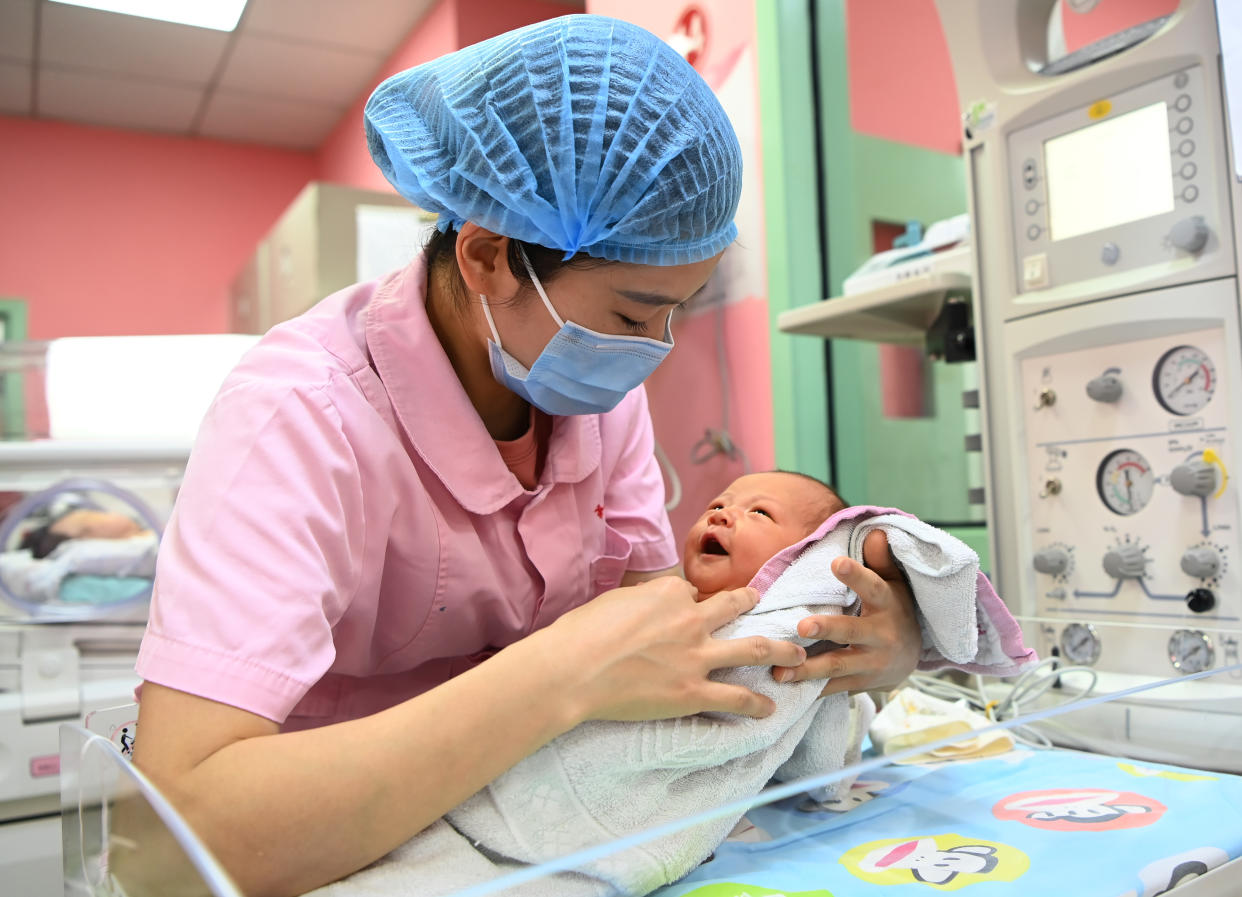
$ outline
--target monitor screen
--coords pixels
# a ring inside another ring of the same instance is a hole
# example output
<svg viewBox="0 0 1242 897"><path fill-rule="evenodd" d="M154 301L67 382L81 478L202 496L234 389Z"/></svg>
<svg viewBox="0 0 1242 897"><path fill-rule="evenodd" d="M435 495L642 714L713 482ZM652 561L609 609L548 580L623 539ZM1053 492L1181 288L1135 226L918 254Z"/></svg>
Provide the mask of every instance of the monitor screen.
<svg viewBox="0 0 1242 897"><path fill-rule="evenodd" d="M1045 168L1047 178L1049 235L1054 242L1172 211L1175 205L1166 103L1158 102L1044 142Z"/></svg>

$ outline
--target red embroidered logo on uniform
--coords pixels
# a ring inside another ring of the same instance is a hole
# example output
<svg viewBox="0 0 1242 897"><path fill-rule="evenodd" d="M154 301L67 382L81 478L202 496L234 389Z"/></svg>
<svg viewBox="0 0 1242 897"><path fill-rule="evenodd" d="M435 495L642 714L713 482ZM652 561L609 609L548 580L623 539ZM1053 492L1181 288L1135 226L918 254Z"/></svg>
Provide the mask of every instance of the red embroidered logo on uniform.
<svg viewBox="0 0 1242 897"><path fill-rule="evenodd" d="M596 506L594 510L597 516L602 520L604 516L604 506L601 504Z"/></svg>

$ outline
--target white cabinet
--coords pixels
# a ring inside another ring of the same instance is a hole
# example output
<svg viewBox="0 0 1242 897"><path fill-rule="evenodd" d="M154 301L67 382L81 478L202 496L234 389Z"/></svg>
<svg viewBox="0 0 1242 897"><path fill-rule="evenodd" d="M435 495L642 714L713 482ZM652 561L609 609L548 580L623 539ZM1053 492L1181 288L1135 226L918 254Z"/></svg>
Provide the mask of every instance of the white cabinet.
<svg viewBox="0 0 1242 897"><path fill-rule="evenodd" d="M396 194L316 182L306 186L259 245L232 283L230 327L234 332L261 333L277 323L300 314L326 296L362 279L377 275L376 265L388 260L387 270L401 266L416 254L435 220Z"/></svg>

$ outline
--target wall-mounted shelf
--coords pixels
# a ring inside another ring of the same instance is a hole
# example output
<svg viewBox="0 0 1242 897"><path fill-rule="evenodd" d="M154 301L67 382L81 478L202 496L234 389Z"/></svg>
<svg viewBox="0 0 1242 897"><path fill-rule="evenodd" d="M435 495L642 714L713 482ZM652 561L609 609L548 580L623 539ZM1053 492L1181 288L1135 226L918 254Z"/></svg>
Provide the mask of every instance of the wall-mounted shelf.
<svg viewBox="0 0 1242 897"><path fill-rule="evenodd" d="M885 343L923 344L928 331L950 296L970 296L972 278L964 272L934 271L929 273L906 278L886 286L785 311L777 319L781 332Z"/></svg>

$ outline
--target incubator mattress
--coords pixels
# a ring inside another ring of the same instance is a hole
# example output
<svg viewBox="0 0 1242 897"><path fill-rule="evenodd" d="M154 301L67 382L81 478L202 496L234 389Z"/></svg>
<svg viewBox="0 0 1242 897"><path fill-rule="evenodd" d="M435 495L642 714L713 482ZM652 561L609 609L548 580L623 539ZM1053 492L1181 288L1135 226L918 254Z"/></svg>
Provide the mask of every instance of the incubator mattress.
<svg viewBox="0 0 1242 897"><path fill-rule="evenodd" d="M1242 855L1242 777L1124 760L1114 757L1058 749L1045 751L1019 750L991 759L933 767L887 767L864 775L852 790L849 810L833 811L804 796L752 810L746 818L754 827L719 847L713 858L677 884L656 891L657 897L849 897L977 889L978 895L1063 894L1072 897L1153 897ZM1214 893L1242 895L1242 871L1221 870L1234 886Z"/></svg>

